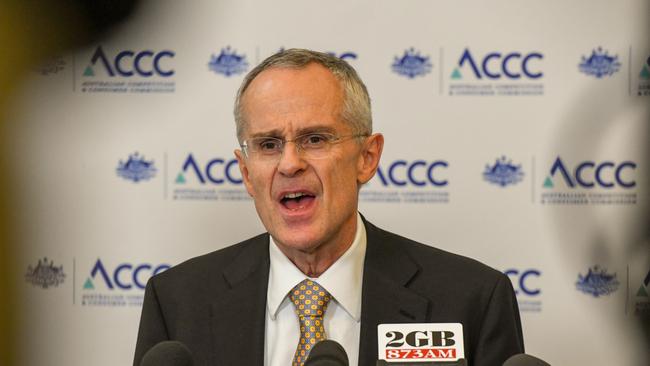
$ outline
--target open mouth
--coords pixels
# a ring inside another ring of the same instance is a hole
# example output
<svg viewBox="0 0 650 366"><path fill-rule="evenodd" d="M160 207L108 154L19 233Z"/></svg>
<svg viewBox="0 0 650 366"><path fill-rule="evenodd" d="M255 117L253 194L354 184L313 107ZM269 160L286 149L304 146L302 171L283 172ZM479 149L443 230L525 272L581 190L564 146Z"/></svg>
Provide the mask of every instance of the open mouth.
<svg viewBox="0 0 650 366"><path fill-rule="evenodd" d="M308 193L300 192L291 192L293 193L288 193L283 196L280 201L282 205L286 208L290 210L297 210L301 209L305 207L312 202L315 198L315 196Z"/></svg>

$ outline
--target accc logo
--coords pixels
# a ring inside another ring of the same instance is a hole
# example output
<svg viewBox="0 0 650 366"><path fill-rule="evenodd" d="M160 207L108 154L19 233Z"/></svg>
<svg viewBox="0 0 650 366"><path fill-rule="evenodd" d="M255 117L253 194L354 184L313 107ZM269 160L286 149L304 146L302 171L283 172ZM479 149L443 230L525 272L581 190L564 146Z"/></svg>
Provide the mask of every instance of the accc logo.
<svg viewBox="0 0 650 366"><path fill-rule="evenodd" d="M243 183L238 166L238 161L235 159L226 160L221 158L216 158L209 161L207 163L204 167L200 167L197 163L192 154L189 154L182 167L182 171L177 176L176 183L182 184L186 182L188 172L193 172L194 176L198 179L201 184L206 184L206 182L219 185L227 182L232 184L239 185Z"/></svg>
<svg viewBox="0 0 650 366"><path fill-rule="evenodd" d="M404 160L396 160L385 169L380 166L377 171L377 175L383 186L388 186L392 185L399 186L405 186L409 184L421 187L429 185L439 187L448 185L448 180L440 176L440 171L445 170L448 166L448 162L440 160L430 162L422 160L416 160L411 162Z"/></svg>
<svg viewBox="0 0 650 366"><path fill-rule="evenodd" d="M525 295L532 296L536 296L541 293L541 289L538 287L534 287L535 285L530 282L533 278L536 279L541 276L541 271L534 269L530 269L522 271L515 269L510 269L503 272L511 279L511 280L515 289L515 294L518 295L522 291Z"/></svg>
<svg viewBox="0 0 650 366"><path fill-rule="evenodd" d="M568 187L573 188L577 186L585 188L592 188L597 185L603 188L611 188L618 186L629 189L636 186L635 180L631 179L630 174L626 171L635 171L637 164L631 161L625 161L621 163L615 163L611 161L606 161L598 163L591 161L586 161L579 164L571 171L568 170L559 156L553 164L550 170L550 175L544 180L544 187L549 188L554 188L553 177L559 172Z"/></svg>
<svg viewBox="0 0 650 366"><path fill-rule="evenodd" d="M472 54L467 47L459 59L458 66L452 74L452 78L459 79L462 77L459 70L468 64L477 79L485 77L492 79L498 79L505 77L512 79L519 79L523 76L532 79L537 79L543 77L543 72L533 67L535 63L544 58L543 54L536 52L524 54L517 52L506 53L492 52L477 60Z"/></svg>
<svg viewBox="0 0 650 366"><path fill-rule="evenodd" d="M96 279L98 274L108 288L112 290L116 288L124 290L132 289L134 286L139 289L144 289L149 278L171 267L169 264L161 264L156 266L149 264L140 264L136 265L128 263L123 263L119 265L112 271L107 271L102 261L99 258L92 269L89 277L84 284L84 289L94 289L94 285L92 279Z"/></svg>
<svg viewBox="0 0 650 366"><path fill-rule="evenodd" d="M150 77L155 75L163 77L169 77L174 75L175 71L169 68L166 59L170 59L175 57L175 52L168 50L164 50L159 52L155 52L151 50L145 50L138 52L127 50L119 52L114 58L107 57L100 45L95 51L91 59L90 64L84 71L84 76L95 76L94 71L92 67L99 61L110 77L118 76L129 77L135 75L143 77Z"/></svg>

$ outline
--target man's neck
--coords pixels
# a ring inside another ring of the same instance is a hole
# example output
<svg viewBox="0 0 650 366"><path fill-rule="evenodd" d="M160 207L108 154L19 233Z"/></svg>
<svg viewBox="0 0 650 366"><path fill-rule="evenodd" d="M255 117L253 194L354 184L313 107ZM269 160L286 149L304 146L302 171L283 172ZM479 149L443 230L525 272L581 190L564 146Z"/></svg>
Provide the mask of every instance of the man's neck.
<svg viewBox="0 0 650 366"><path fill-rule="evenodd" d="M352 224L348 228L341 231L334 239L320 245L311 251L302 251L289 248L277 242L276 243L278 247L282 252L302 273L311 278L317 278L322 274L344 254L349 249L353 242L357 231L357 215L355 215Z"/></svg>

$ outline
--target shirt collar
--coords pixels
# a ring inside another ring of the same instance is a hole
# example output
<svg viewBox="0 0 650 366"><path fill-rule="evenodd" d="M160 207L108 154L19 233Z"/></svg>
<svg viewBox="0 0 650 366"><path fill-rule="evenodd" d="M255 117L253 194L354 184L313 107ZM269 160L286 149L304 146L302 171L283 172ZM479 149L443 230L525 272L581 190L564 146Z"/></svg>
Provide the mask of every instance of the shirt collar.
<svg viewBox="0 0 650 366"><path fill-rule="evenodd" d="M357 227L353 243L342 256L334 263L318 278L314 279L331 294L336 302L352 317L359 323L361 312L361 298L364 261L367 241L365 227L360 216L357 212ZM267 294L267 310L274 321L282 303L292 288L307 277L280 251L271 236L269 249L270 255L270 261L269 280Z"/></svg>

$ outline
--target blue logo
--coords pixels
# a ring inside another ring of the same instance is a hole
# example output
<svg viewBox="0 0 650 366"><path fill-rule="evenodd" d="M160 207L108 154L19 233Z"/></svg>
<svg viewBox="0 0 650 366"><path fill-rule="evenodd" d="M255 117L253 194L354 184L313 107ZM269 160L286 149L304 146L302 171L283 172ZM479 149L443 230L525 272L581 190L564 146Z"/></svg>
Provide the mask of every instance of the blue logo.
<svg viewBox="0 0 650 366"><path fill-rule="evenodd" d="M157 171L153 160L148 161L143 157L139 156L138 152L136 152L130 156L126 162L120 160L116 169L117 175L125 179L130 180L136 183L143 180L148 180L154 177Z"/></svg>
<svg viewBox="0 0 650 366"><path fill-rule="evenodd" d="M542 273L539 269L530 268L524 269L518 269L512 268L505 271L504 272L510 279L516 294L520 312L542 312L542 299L541 301L542 290L539 283Z"/></svg>
<svg viewBox="0 0 650 366"><path fill-rule="evenodd" d="M422 76L430 72L432 67L429 56L421 56L419 52L416 52L414 48L410 48L404 52L402 57L395 56L394 62L391 66L393 71L398 74L412 79L418 76Z"/></svg>
<svg viewBox="0 0 650 366"><path fill-rule="evenodd" d="M632 188L636 186L636 181L630 178L625 172L629 170L633 171L636 170L637 164L631 161L624 161L620 163L616 163L611 161L598 162L592 161L586 161L579 163L573 171L568 170L560 157L557 157L550 170L550 174L545 179L543 184L544 188L555 188L554 178L557 173L561 175L566 185L570 188L582 187L587 189L596 187L605 188L612 188L616 186L628 189Z"/></svg>
<svg viewBox="0 0 650 366"><path fill-rule="evenodd" d="M133 263L123 262L115 266L107 266L102 260L98 258L90 270L90 274L82 283L81 291L79 293L82 306L123 307L131 306L142 307L144 296L144 289L149 278L170 268L168 264L153 265L148 263Z"/></svg>
<svg viewBox="0 0 650 366"><path fill-rule="evenodd" d="M212 53L210 61L208 64L209 69L218 74L222 74L228 77L240 74L246 71L249 65L244 54L238 55L235 50L231 50L230 45L225 48L222 48L220 53L217 57Z"/></svg>
<svg viewBox="0 0 650 366"><path fill-rule="evenodd" d="M56 287L64 282L66 276L63 270L63 266L55 266L53 261L48 261L46 257L41 260L40 258L37 264L33 267L29 264L25 277L26 281L36 286L46 289L53 286Z"/></svg>
<svg viewBox="0 0 650 366"><path fill-rule="evenodd" d="M605 295L609 295L617 290L620 284L617 278L616 273L612 274L608 274L606 270L601 268L597 265L596 265L588 269L587 275L578 274L578 280L575 284L577 289L587 294L597 297Z"/></svg>
<svg viewBox="0 0 650 366"><path fill-rule="evenodd" d="M529 296L539 296L541 293L541 289L534 284L529 281L535 281L532 279L538 279L541 275L541 271L537 269L529 269L521 270L513 269L509 269L503 272L512 280L516 296L521 294Z"/></svg>
<svg viewBox="0 0 650 366"><path fill-rule="evenodd" d="M207 200L234 201L242 202L252 200L244 187L242 178L237 159L233 158L220 158L220 157L205 159L196 158L193 153L189 153L180 164L180 169L173 178L173 200L188 200L203 201Z"/></svg>
<svg viewBox="0 0 650 366"><path fill-rule="evenodd" d="M592 53L589 57L583 56L578 69L585 74L594 76L597 78L601 78L605 76L610 76L619 71L621 66L618 56L610 56L607 51L603 51L601 47L597 47L599 48L592 50Z"/></svg>
<svg viewBox="0 0 650 366"><path fill-rule="evenodd" d="M449 182L449 164L446 160L424 159L409 160L399 159L390 161L385 158L384 163L380 164L372 181L365 185L360 191L360 201L367 202L398 204L444 204L449 202L450 194L448 190Z"/></svg>
<svg viewBox="0 0 650 366"><path fill-rule="evenodd" d="M488 163L483 174L484 179L489 182L504 187L508 185L513 185L521 181L524 175L521 165L515 165L503 155L500 159L496 159L495 163L491 167Z"/></svg>
<svg viewBox="0 0 650 366"><path fill-rule="evenodd" d="M397 160L388 165L388 169L380 166L377 171L377 176L383 186L411 186L422 187L429 186L442 187L448 185L448 180L440 176L440 171L445 169L449 166L448 162L441 160L433 161L417 160L413 161Z"/></svg>
<svg viewBox="0 0 650 366"><path fill-rule="evenodd" d="M461 71L465 66L469 66L475 78L480 79L484 77L494 80L504 78L515 80L524 77L531 79L538 79L543 77L543 72L535 69L529 64L535 60L541 60L545 57L540 52L533 52L525 54L518 52L503 53L499 52L491 52L481 58L477 59L473 56L469 48L466 47L451 75L451 80L459 80L463 78Z"/></svg>
<svg viewBox="0 0 650 366"><path fill-rule="evenodd" d="M217 158L208 161L203 168L197 163L193 155L190 153L183 164L182 169L177 175L175 181L176 184L185 184L187 181L187 175L190 173L196 177L201 184L211 183L217 185L223 184L227 182L236 185L241 185L243 182L239 173L238 162L235 158L228 160Z"/></svg>
<svg viewBox="0 0 650 366"><path fill-rule="evenodd" d="M144 290L146 285L147 279L171 267L169 264L161 264L156 266L146 263L141 264L121 263L113 269L109 271L100 259L97 259L90 273L83 285L83 290L95 290L97 281L101 281L108 290L126 290L137 289Z"/></svg>
<svg viewBox="0 0 650 366"><path fill-rule="evenodd" d="M175 70L164 67L163 59L175 58L175 52L169 50L165 50L158 52L151 50L135 51L129 50L121 51L113 58L107 57L101 46L98 46L91 58L90 63L84 70L83 77L96 77L94 68L99 61L109 77L119 76L124 77L138 76L147 78L152 76L169 77L175 74Z"/></svg>

